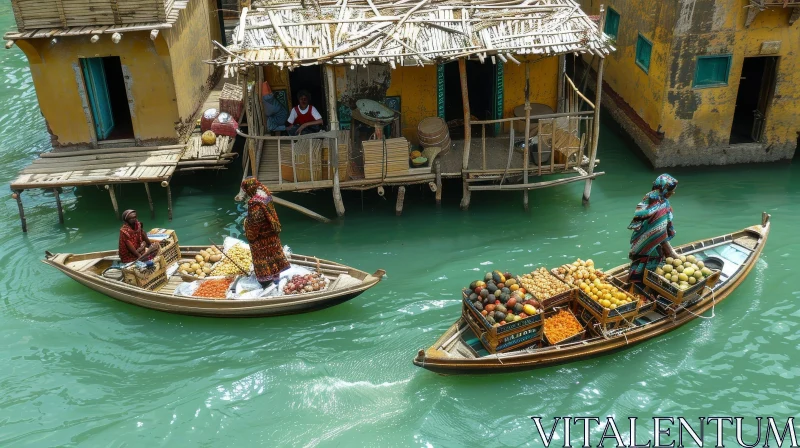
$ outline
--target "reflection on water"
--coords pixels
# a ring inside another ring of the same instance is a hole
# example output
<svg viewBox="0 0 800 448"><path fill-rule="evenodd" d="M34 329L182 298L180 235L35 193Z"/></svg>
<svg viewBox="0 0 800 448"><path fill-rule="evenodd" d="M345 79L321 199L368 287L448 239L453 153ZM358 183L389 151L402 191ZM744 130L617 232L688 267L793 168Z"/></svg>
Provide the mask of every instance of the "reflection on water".
<svg viewBox="0 0 800 448"><path fill-rule="evenodd" d="M7 194L2 201L0 347L6 368L0 371L2 392L0 446L112 445L203 446L472 446L536 444L529 416L584 415L795 415L800 407L794 390L800 370L793 356L798 348L798 288L793 278L800 241L794 225L799 220L797 167L781 164L704 170L669 170L681 183L674 201L678 244L759 223L761 210L773 213L773 235L760 262L731 298L715 309L715 319L698 320L656 340L602 358L525 373L467 377L440 377L411 365L415 352L429 345L460 315L459 290L488 269L522 272L543 265L552 267L578 257L594 259L597 265L608 268L625 262L631 212L659 172L650 171L612 129L604 128L600 145L603 175L594 183L591 206L581 206L582 184L530 191L531 212L523 213L520 193L474 193L470 211L459 211L460 184L446 184L443 208L436 209L431 192L410 187L403 217L394 217L392 204L371 192L346 194L347 217L327 226L279 208L284 230L282 238L294 251L339 261L370 271L383 267L390 275L377 287L350 302L316 313L267 319L222 320L169 315L125 305L91 291L39 262L45 251L87 252L115 247L119 228L105 191L88 187L64 194L67 225L58 225L52 194L36 190L23 194L30 232L20 233L15 202ZM164 189L154 189L157 216L144 225L176 228L182 243L201 244L240 232L241 205L233 203L239 171L174 181L175 219L167 222ZM23 56L17 48L0 53L0 142L4 184L50 144ZM329 192L291 198L328 216L335 215ZM145 193L132 186L121 189L121 207L147 210ZM0 29L12 27L9 4L0 5Z"/></svg>

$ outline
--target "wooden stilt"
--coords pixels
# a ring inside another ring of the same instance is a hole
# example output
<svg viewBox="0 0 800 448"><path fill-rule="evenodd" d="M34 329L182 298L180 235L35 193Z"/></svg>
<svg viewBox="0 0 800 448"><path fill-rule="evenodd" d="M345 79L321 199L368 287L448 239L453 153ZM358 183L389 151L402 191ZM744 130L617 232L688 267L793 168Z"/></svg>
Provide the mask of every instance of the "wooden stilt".
<svg viewBox="0 0 800 448"><path fill-rule="evenodd" d="M150 189L149 187L149 183L145 182L144 185L146 192L148 200L148 202L151 214L151 219L155 219L154 207Z"/></svg>
<svg viewBox="0 0 800 448"><path fill-rule="evenodd" d="M115 215L117 219L120 219L120 214L116 196L113 185L105 185L105 187L104 188L108 190L110 195L111 200Z"/></svg>
<svg viewBox="0 0 800 448"><path fill-rule="evenodd" d="M436 160L434 164L436 188L435 197L437 206L441 205L442 190L441 169L440 161Z"/></svg>
<svg viewBox="0 0 800 448"><path fill-rule="evenodd" d="M27 233L27 225L25 216L23 206L21 199L21 195L23 190L15 190L12 196L16 201L18 206L19 214L21 221L22 231Z"/></svg>
<svg viewBox="0 0 800 448"><path fill-rule="evenodd" d="M59 219L59 221L62 225L64 222L64 218L62 206L60 198L61 188L54 188L54 194L56 201L57 208Z"/></svg>
<svg viewBox="0 0 800 448"><path fill-rule="evenodd" d="M405 186L401 186L398 188L398 192L396 206L396 215L398 216L402 215L404 198L406 189Z"/></svg>
<svg viewBox="0 0 800 448"><path fill-rule="evenodd" d="M340 156L338 150L338 139L333 139L333 147L331 151L332 155L333 173L333 195L336 212L339 217L343 216L345 214L345 210L340 189L339 170L339 158Z"/></svg>
<svg viewBox="0 0 800 448"><path fill-rule="evenodd" d="M471 118L467 80L466 61L464 58L459 58L458 62L462 99L464 114L464 126L465 136L463 149L462 164L463 194L461 203L461 207L464 211L469 208L470 200L470 191L466 180L467 175L464 171L468 170L468 165L470 153L471 139Z"/></svg>
<svg viewBox="0 0 800 448"><path fill-rule="evenodd" d="M166 181L162 181L161 184L162 187L166 188L167 195L168 213L168 220L171 221L173 213L172 206L171 188L170 184Z"/></svg>
<svg viewBox="0 0 800 448"><path fill-rule="evenodd" d="M590 176L593 173L596 159L599 139L600 112L602 88L602 81L604 69L604 58L599 58L596 83L596 94L595 107L593 119L593 128L591 146L591 151L589 159L589 165L587 171ZM585 186L583 196L583 205L587 204L590 198L592 182L591 176L585 182Z"/></svg>

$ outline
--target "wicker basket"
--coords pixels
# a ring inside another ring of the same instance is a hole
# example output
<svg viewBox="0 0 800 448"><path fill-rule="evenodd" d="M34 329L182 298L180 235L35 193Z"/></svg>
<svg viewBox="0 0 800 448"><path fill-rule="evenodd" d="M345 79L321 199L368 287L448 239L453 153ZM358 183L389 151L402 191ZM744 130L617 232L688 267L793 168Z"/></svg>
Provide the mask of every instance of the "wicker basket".
<svg viewBox="0 0 800 448"><path fill-rule="evenodd" d="M219 121L219 116L216 117L211 125L211 130L218 136L224 135L233 138L237 137L236 131L238 128L238 124L235 118L231 117L229 121L223 123Z"/></svg>
<svg viewBox="0 0 800 448"><path fill-rule="evenodd" d="M295 143L293 150L290 145L281 146L281 176L284 181L294 182L296 177L296 182L305 182L312 181L312 169L313 171L313 181L318 181L323 180L323 168L327 162L323 163L322 142L317 139L305 139ZM309 159L309 145L311 145L311 158ZM292 165L292 156L294 160L294 172Z"/></svg>
<svg viewBox="0 0 800 448"><path fill-rule="evenodd" d="M151 268L140 269L133 265L122 268L123 276L123 281L128 284L147 290L155 290L167 283L166 269L167 265L163 256L159 255L152 260L154 264Z"/></svg>
<svg viewBox="0 0 800 448"><path fill-rule="evenodd" d="M180 249L178 243L178 238L176 232L170 229L153 229L148 233L148 237L155 234L167 234L169 237L159 240L160 252L159 252L164 258L167 266L179 261L181 257Z"/></svg>
<svg viewBox="0 0 800 448"><path fill-rule="evenodd" d="M243 90L241 86L229 83L225 83L219 98L219 111L228 113L237 120L242 117L243 105Z"/></svg>
<svg viewBox="0 0 800 448"><path fill-rule="evenodd" d="M645 270L644 284L654 290L661 296L669 300L675 304L679 304L685 301L690 301L699 297L703 292L706 287L711 288L719 281L720 274L720 270L712 270L712 274L705 278L705 281L699 282L683 291L670 283L670 281L650 270Z"/></svg>

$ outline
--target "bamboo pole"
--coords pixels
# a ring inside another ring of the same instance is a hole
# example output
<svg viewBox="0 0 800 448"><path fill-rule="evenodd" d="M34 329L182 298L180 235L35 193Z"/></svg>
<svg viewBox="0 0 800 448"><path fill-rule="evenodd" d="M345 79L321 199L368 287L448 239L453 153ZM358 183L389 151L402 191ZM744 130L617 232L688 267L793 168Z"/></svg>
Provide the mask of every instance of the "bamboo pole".
<svg viewBox="0 0 800 448"><path fill-rule="evenodd" d="M525 69L525 132L523 160L524 171L523 174L523 183L528 185L530 149L530 64L526 62ZM523 206L525 211L527 212L529 208L528 206L529 198L527 189L523 193ZM541 173L541 152L539 149L538 170L540 176Z"/></svg>
<svg viewBox="0 0 800 448"><path fill-rule="evenodd" d="M466 68L466 62L464 58L460 58L458 61L464 117L464 126L465 134L462 161L462 171L467 170L469 161L471 140L471 124L470 120L471 116L470 111L469 99ZM469 208L470 200L470 190L466 178L466 174L462 173L463 187L463 192L461 204L461 208L465 210Z"/></svg>
<svg viewBox="0 0 800 448"><path fill-rule="evenodd" d="M395 210L396 212L396 216L400 216L402 215L404 199L406 189L405 186L401 186L398 188L398 192L396 206Z"/></svg>
<svg viewBox="0 0 800 448"><path fill-rule="evenodd" d="M435 194L435 198L437 206L441 206L442 190L441 165L440 160L436 159L434 163L435 179L436 190Z"/></svg>
<svg viewBox="0 0 800 448"><path fill-rule="evenodd" d="M593 133L592 137L590 159L588 169L588 175L593 174L599 139L600 111L600 105L602 90L602 79L603 75L605 58L599 58L596 85L596 97L593 124ZM592 179L591 177L586 180L583 196L583 202L588 203L591 193Z"/></svg>
<svg viewBox="0 0 800 448"><path fill-rule="evenodd" d="M59 221L62 225L64 222L64 218L62 206L61 202L60 197L61 188L54 188L54 194L56 201L58 214L59 218Z"/></svg>
<svg viewBox="0 0 800 448"><path fill-rule="evenodd" d="M114 190L114 186L112 185L105 185L105 189L109 191L110 197L114 211L115 215L118 219L120 218L119 209L116 196Z"/></svg>

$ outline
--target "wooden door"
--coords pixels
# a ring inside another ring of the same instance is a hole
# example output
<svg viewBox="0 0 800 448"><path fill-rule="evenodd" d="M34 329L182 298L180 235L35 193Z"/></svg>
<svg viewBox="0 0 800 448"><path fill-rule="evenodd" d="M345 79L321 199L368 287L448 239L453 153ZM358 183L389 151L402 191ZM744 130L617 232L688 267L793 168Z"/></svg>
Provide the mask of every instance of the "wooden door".
<svg viewBox="0 0 800 448"><path fill-rule="evenodd" d="M765 127L768 107L774 91L777 61L777 57L766 57L764 62L764 66L757 109L753 111L754 115L754 119L751 134L753 141L758 142L762 141Z"/></svg>
<svg viewBox="0 0 800 448"><path fill-rule="evenodd" d="M93 115L96 134L98 140L103 140L107 138L114 127L114 122L104 67L102 58L83 58L81 63L88 99Z"/></svg>

